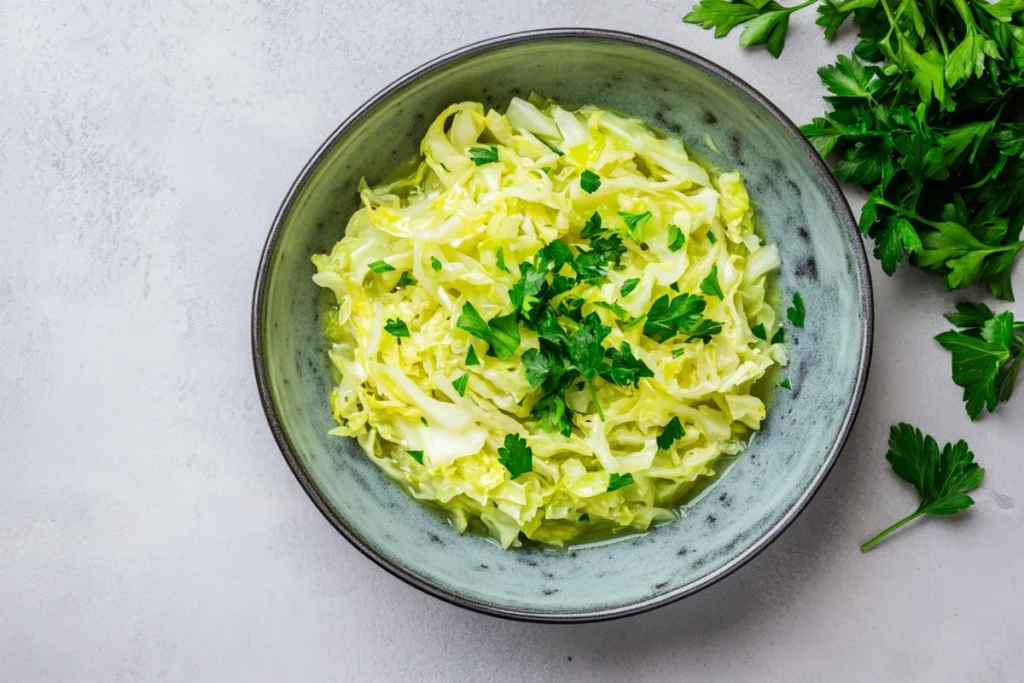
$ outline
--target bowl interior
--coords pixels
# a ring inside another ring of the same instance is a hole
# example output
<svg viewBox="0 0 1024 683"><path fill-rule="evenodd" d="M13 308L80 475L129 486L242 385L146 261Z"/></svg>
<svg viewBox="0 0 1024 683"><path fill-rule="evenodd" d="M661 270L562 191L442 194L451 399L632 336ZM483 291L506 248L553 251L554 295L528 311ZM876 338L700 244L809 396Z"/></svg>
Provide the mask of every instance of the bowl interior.
<svg viewBox="0 0 1024 683"><path fill-rule="evenodd" d="M810 497L836 456L860 396L870 332L870 285L848 207L808 145L751 93L712 67L660 44L599 33L551 32L494 41L470 48L404 78L361 110L331 138L295 186L268 245L257 293L256 354L272 426L299 478L329 519L376 560L423 589L477 609L524 618L566 620L622 615L661 603L700 588L733 569L771 540ZM460 536L384 477L353 443L326 434L334 426L326 400L331 380L318 320L322 299L312 280L311 255L336 243L358 202L357 185L363 175L372 183L418 152L418 142L432 118L452 101L477 100L496 108L533 91L569 104L591 103L637 116L662 129L682 135L693 150L721 168L741 170L769 236L784 256L781 282L785 298L800 290L808 310L805 329L787 327L792 391L778 390L761 433L732 469L676 523L619 542L567 551L521 550L506 552L479 536Z"/></svg>

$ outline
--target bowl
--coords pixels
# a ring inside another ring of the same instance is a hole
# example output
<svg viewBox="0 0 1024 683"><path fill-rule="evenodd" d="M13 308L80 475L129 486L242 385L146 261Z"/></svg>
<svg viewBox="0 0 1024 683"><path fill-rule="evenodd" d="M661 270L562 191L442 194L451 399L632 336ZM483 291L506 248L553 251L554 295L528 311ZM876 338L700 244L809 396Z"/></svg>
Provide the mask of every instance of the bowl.
<svg viewBox="0 0 1024 683"><path fill-rule="evenodd" d="M411 585L457 605L498 616L536 621L571 622L607 619L638 613L694 593L732 572L765 548L801 511L831 469L847 437L863 394L871 351L872 297L865 252L849 207L826 166L785 115L749 85L715 64L677 47L643 37L603 30L562 29L520 33L480 42L438 58L392 83L352 114L315 153L289 191L273 223L260 262L253 303L252 342L258 388L273 435L300 484L331 524L371 560ZM327 398L332 382L319 320L324 300L312 280L311 254L327 250L342 236L347 220L358 205L357 183L364 175L372 184L418 152L418 142L433 117L450 103L473 99L495 108L532 91L568 103L596 105L634 115L667 132L683 136L691 150L719 167L741 170L769 238L782 252L781 286L787 297L801 291L807 312L805 328L787 327L792 391L779 390L752 445L703 497L689 505L683 520L610 543L550 550L532 548L504 551L482 536L460 535L386 478L354 443L327 434L334 425Z"/></svg>

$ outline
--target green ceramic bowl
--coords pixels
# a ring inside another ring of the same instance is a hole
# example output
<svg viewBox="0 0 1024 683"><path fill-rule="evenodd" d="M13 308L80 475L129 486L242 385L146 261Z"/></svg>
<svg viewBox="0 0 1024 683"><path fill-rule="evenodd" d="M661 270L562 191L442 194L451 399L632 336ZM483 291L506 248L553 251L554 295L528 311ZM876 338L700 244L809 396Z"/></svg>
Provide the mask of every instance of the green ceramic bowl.
<svg viewBox="0 0 1024 683"><path fill-rule="evenodd" d="M365 555L401 579L437 597L480 612L527 620L568 622L606 619L637 613L686 596L729 574L763 549L794 519L823 481L840 452L860 402L868 370L872 329L872 294L865 254L850 209L828 170L790 120L754 89L720 67L682 49L646 38L608 31L571 29L521 33L478 43L440 58L397 80L353 113L317 151L286 196L264 248L255 287L252 336L257 383L273 434L296 477L325 517ZM386 479L353 443L327 435L334 423L326 400L331 377L318 321L322 294L312 282L311 254L329 249L342 235L349 215L358 207L357 184L363 175L372 183L417 152L418 141L435 115L452 102L473 99L498 108L533 91L569 103L590 103L634 115L660 128L683 136L694 151L722 168L741 170L770 238L782 253L781 285L787 298L799 289L808 309L805 329L788 327L793 391L778 391L761 432L731 470L677 522L603 546L551 551L535 549L504 551L481 537L460 535Z"/></svg>

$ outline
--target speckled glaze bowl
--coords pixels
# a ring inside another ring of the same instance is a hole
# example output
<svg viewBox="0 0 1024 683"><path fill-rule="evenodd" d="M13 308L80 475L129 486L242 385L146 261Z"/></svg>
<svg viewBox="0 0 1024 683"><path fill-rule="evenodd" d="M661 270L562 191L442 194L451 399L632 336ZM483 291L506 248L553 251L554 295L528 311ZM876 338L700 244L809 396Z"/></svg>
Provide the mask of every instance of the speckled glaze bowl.
<svg viewBox="0 0 1024 683"><path fill-rule="evenodd" d="M634 614L684 597L726 576L761 551L795 518L821 484L841 450L862 397L869 362L872 328L872 295L864 250L849 208L827 168L789 120L757 91L716 65L676 47L646 38L607 31L569 29L522 33L481 42L442 57L400 78L352 114L318 150L286 196L265 244L255 288L252 336L257 383L273 434L296 477L325 517L366 556L408 583L445 600L480 612L527 620L561 622L599 620ZM334 425L326 398L332 381L318 319L323 299L312 281L311 254L329 249L342 235L348 218L358 205L357 184L364 175L372 184L413 154L429 122L449 103L472 99L497 108L533 91L569 104L590 103L634 115L660 128L683 136L691 148L714 165L742 171L770 238L782 253L781 283L786 299L800 290L808 308L806 328L787 327L793 391L778 391L761 432L737 462L681 521L609 544L564 550L502 550L480 536L460 536L386 478L353 443L327 434Z"/></svg>

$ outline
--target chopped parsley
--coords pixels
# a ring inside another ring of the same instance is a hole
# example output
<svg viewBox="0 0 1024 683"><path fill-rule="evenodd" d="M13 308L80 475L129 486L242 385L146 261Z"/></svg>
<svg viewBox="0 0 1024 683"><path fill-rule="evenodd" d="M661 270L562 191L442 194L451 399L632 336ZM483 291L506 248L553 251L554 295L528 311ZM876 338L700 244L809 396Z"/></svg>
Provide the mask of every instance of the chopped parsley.
<svg viewBox="0 0 1024 683"><path fill-rule="evenodd" d="M383 273L397 270L393 266L382 260L376 260L368 264L368 268L375 273Z"/></svg>
<svg viewBox="0 0 1024 683"><path fill-rule="evenodd" d="M779 387L788 390L792 390L792 386L790 378L787 377L784 381L780 383Z"/></svg>
<svg viewBox="0 0 1024 683"><path fill-rule="evenodd" d="M406 286L409 286L418 284L418 281L412 276L410 271L406 271L402 273L402 274L396 286L396 290Z"/></svg>
<svg viewBox="0 0 1024 683"><path fill-rule="evenodd" d="M407 454L414 460L418 463L422 465L424 460L424 451L420 450L406 450Z"/></svg>
<svg viewBox="0 0 1024 683"><path fill-rule="evenodd" d="M685 434L685 432L678 417L673 417L665 426L661 434L657 438L657 445L659 449L666 450L670 448L675 441L682 438Z"/></svg>
<svg viewBox="0 0 1024 683"><path fill-rule="evenodd" d="M592 194L600 188L601 184L600 176L596 173L586 168L582 173L580 177L580 185L583 190L589 194Z"/></svg>
<svg viewBox="0 0 1024 683"><path fill-rule="evenodd" d="M620 288L620 294L623 298L627 297L630 293L634 291L641 281L640 278L631 278L626 280Z"/></svg>
<svg viewBox="0 0 1024 683"><path fill-rule="evenodd" d="M751 329L752 335L759 339L766 342L768 341L767 332L764 324L760 323L756 325Z"/></svg>
<svg viewBox="0 0 1024 683"><path fill-rule="evenodd" d="M502 247L497 250L496 257L496 264L499 269L507 273L510 272L506 265L504 256L503 247Z"/></svg>
<svg viewBox="0 0 1024 683"><path fill-rule="evenodd" d="M495 163L499 161L499 149L495 146L491 146L487 148L475 147L469 149L469 155L475 165L480 166L490 163Z"/></svg>
<svg viewBox="0 0 1024 683"><path fill-rule="evenodd" d="M465 362L465 366L476 366L480 365L480 362L473 346L470 344L467 354Z"/></svg>
<svg viewBox="0 0 1024 683"><path fill-rule="evenodd" d="M805 309L801 294L797 291L793 296L793 305L787 309L787 317L792 325L803 328L805 321Z"/></svg>
<svg viewBox="0 0 1024 683"><path fill-rule="evenodd" d="M649 210L641 213L618 212L626 224L628 236L635 242L639 244L643 241L643 236L644 226L653 215Z"/></svg>
<svg viewBox="0 0 1024 683"><path fill-rule="evenodd" d="M710 272L700 284L701 291L710 296L714 296L724 301L724 295L717 277L717 264L712 266Z"/></svg>
<svg viewBox="0 0 1024 683"><path fill-rule="evenodd" d="M443 265L440 260L433 256L431 256L430 260L432 269L436 272L442 271Z"/></svg>
<svg viewBox="0 0 1024 683"><path fill-rule="evenodd" d="M607 491L610 492L629 486L635 483L632 474L627 473L622 475L611 473L609 476L609 483Z"/></svg>
<svg viewBox="0 0 1024 683"><path fill-rule="evenodd" d="M532 471L532 450L524 439L514 434L507 434L504 440L504 446L498 448L498 454L499 462L509 471L511 478L515 479L524 474Z"/></svg>
<svg viewBox="0 0 1024 683"><path fill-rule="evenodd" d="M464 374L457 379L452 381L452 385L460 396L464 398L467 387L469 378L468 374Z"/></svg>
<svg viewBox="0 0 1024 683"><path fill-rule="evenodd" d="M716 244L717 242L717 238L713 231L709 230L708 230L707 234L707 238L711 244Z"/></svg>
<svg viewBox="0 0 1024 683"><path fill-rule="evenodd" d="M506 360L514 354L520 343L520 339L515 312L507 315L494 318L488 322L483 319L470 302L466 302L463 307L462 313L457 321L457 327L488 343L497 358L501 360Z"/></svg>
<svg viewBox="0 0 1024 683"><path fill-rule="evenodd" d="M410 332L406 323L400 318L387 319L383 329L395 337L410 337Z"/></svg>
<svg viewBox="0 0 1024 683"><path fill-rule="evenodd" d="M668 230L668 247L670 251L675 252L679 251L684 245L686 240L685 235L679 227L674 224L670 224Z"/></svg>

